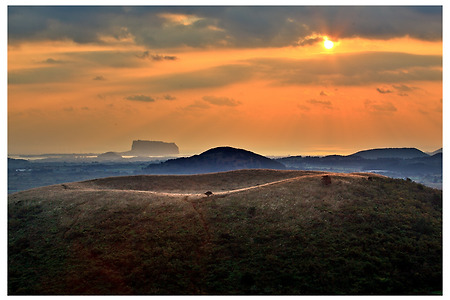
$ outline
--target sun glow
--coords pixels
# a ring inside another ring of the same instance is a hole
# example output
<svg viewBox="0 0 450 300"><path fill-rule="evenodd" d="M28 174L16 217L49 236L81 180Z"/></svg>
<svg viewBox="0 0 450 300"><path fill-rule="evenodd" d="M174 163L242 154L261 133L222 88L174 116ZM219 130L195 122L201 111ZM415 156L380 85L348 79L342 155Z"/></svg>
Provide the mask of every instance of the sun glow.
<svg viewBox="0 0 450 300"><path fill-rule="evenodd" d="M324 47L327 49L332 49L334 47L334 43L326 38L324 41Z"/></svg>

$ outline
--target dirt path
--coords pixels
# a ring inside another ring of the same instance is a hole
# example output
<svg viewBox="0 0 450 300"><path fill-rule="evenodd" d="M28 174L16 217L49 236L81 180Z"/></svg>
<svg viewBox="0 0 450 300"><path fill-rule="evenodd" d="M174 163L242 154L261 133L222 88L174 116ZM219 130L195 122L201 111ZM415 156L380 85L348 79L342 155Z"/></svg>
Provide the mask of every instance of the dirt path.
<svg viewBox="0 0 450 300"><path fill-rule="evenodd" d="M210 195L227 195L260 188L287 182L297 181L297 180L316 177L318 178L326 175L333 176L339 176L343 174L337 173L320 173L322 174L305 175L289 178L252 186L231 190L216 192ZM203 193L180 193L162 192L152 191L134 190L112 189L108 189L108 191L122 192L127 191L125 192L143 193L157 195L161 196L178 197L188 197L192 200L208 197ZM361 174L345 174L345 176L360 177L360 178L367 177L367 175ZM91 188L82 188L83 190L90 191L94 191L99 189Z"/></svg>

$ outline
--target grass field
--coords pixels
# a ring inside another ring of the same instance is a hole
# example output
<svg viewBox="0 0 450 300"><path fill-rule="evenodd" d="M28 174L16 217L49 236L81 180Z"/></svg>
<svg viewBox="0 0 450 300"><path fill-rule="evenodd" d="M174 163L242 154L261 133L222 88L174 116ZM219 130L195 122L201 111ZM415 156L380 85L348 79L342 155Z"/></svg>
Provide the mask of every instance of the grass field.
<svg viewBox="0 0 450 300"><path fill-rule="evenodd" d="M229 172L189 176L149 175L107 178L38 188L8 195L8 293L12 295L34 294L81 295L132 294L189 295L209 294L214 295L280 294L287 295L363 295L442 294L442 192L413 182L362 173L348 174L307 171L242 170ZM323 177L327 173L332 184L324 184ZM211 191L213 195L205 196L205 191Z"/></svg>

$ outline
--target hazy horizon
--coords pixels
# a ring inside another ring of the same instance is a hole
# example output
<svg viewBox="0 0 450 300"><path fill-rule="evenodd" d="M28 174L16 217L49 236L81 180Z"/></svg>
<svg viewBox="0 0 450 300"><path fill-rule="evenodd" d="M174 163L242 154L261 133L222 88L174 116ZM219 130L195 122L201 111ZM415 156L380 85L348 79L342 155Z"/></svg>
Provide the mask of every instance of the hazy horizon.
<svg viewBox="0 0 450 300"><path fill-rule="evenodd" d="M435 149L430 151L417 148L418 147L379 147L363 149L359 149L354 151L346 152L331 151L331 152L320 151L320 150L308 152L288 153L285 154L281 153L260 153L251 149L246 149L229 145L218 145L220 146L213 147L195 152L188 152L180 150L179 154L156 155L153 157L176 157L197 155L202 153L210 149L218 147L231 147L239 149L242 149L253 152L257 154L269 157L276 157L299 156L323 156L336 154L337 155L350 155L360 151L376 149L389 148L415 148L425 153L431 153L436 151L442 148ZM96 154L100 154L108 152L114 152L119 153L129 151L127 150L111 150L96 152L61 152L33 153L8 153L8 157L33 156L58 155L66 155L79 154L83 155ZM127 156L133 157L133 155L129 155Z"/></svg>
<svg viewBox="0 0 450 300"><path fill-rule="evenodd" d="M349 154L366 149L411 147L426 152L432 152L443 147L442 76L442 6L257 6L99 6L8 6L8 155L121 152L130 150L133 139L176 142L182 155L198 154L214 147L227 146L244 149L266 156Z"/></svg>

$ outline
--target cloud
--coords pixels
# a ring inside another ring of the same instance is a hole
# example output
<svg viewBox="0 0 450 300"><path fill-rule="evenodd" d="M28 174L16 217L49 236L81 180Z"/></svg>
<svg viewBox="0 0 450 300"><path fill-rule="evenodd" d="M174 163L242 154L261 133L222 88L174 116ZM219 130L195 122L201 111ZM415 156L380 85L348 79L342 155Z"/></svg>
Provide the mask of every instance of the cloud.
<svg viewBox="0 0 450 300"><path fill-rule="evenodd" d="M46 67L44 68L36 68L13 71L8 72L8 84L41 84L59 82L67 81L72 79L75 75L75 70L67 68L55 67Z"/></svg>
<svg viewBox="0 0 450 300"><path fill-rule="evenodd" d="M301 110L305 111L309 111L311 109L309 107L305 105L299 105L301 104L297 105L297 107Z"/></svg>
<svg viewBox="0 0 450 300"><path fill-rule="evenodd" d="M204 95L203 100L211 104L221 106L237 106L241 104L240 102L230 98L224 97L205 96Z"/></svg>
<svg viewBox="0 0 450 300"><path fill-rule="evenodd" d="M100 81L106 80L105 77L100 75L101 76L97 76L93 78L93 80Z"/></svg>
<svg viewBox="0 0 450 300"><path fill-rule="evenodd" d="M393 113L397 111L397 109L392 103L387 101L382 101L384 102L378 101L366 100L365 102L365 106L368 111L375 113L379 113L386 114Z"/></svg>
<svg viewBox="0 0 450 300"><path fill-rule="evenodd" d="M251 79L253 70L246 64L230 64L196 71L179 73L159 76L149 77L139 80L133 80L132 84L135 84L139 86L145 85L149 90L155 93L165 93L179 90L200 89L206 88L221 87Z"/></svg>
<svg viewBox="0 0 450 300"><path fill-rule="evenodd" d="M402 92L409 92L414 90L418 88L414 87L412 87L402 84L398 85L393 85L393 89L394 87L397 91Z"/></svg>
<svg viewBox="0 0 450 300"><path fill-rule="evenodd" d="M56 60L52 58L49 58L41 62L48 64L63 64L67 62L60 60Z"/></svg>
<svg viewBox="0 0 450 300"><path fill-rule="evenodd" d="M168 60L172 61L177 59L177 57L175 56L165 56L157 54L150 54L149 51L145 51L140 55L136 55L138 58L143 59L149 59L153 61L157 61Z"/></svg>
<svg viewBox="0 0 450 300"><path fill-rule="evenodd" d="M409 86L402 84L398 85L393 85L393 88L397 91L397 95L402 96L408 96L409 94L405 92L414 92L412 91L419 89L416 87Z"/></svg>
<svg viewBox="0 0 450 300"><path fill-rule="evenodd" d="M72 53L71 52L69 56L81 64L87 64L87 63L101 66L105 66L115 68L125 68L138 67L143 64L136 58L135 52L123 51L87 51Z"/></svg>
<svg viewBox="0 0 450 300"><path fill-rule="evenodd" d="M331 101L327 101L312 99L311 99L307 101L307 102L313 105L322 107L323 108L332 109L332 105Z"/></svg>
<svg viewBox="0 0 450 300"><path fill-rule="evenodd" d="M377 91L382 94L393 93L393 91L388 89L382 88L376 88Z"/></svg>
<svg viewBox="0 0 450 300"><path fill-rule="evenodd" d="M306 45L320 41L317 37L313 39L314 34L326 34L334 38L362 37L372 39L388 39L407 36L423 40L442 40L442 6L253 6L133 6L129 7L107 6L8 6L8 43L19 43L26 40L70 40L76 43L86 43L131 42L153 48L165 48L182 46L195 47L272 47L296 45Z"/></svg>
<svg viewBox="0 0 450 300"><path fill-rule="evenodd" d="M153 102L156 100L153 98L148 96L142 95L135 95L131 96L125 97L126 100L134 101L149 102Z"/></svg>
<svg viewBox="0 0 450 300"><path fill-rule="evenodd" d="M146 86L146 92L153 93L170 93L180 90L203 89L209 88L222 87L251 80L264 80L273 85L304 85L313 84L326 86L327 85L356 86L369 84L404 85L412 81L442 81L442 57L438 55L415 55L403 53L387 52L362 52L347 54L324 55L313 59L289 59L279 58L242 60L238 63L224 65L188 72L184 72L134 79L128 83L139 88ZM327 93L323 91L322 96Z"/></svg>
<svg viewBox="0 0 450 300"><path fill-rule="evenodd" d="M164 98L162 99L171 101L173 100L176 100L176 97L170 95L166 95L162 97Z"/></svg>
<svg viewBox="0 0 450 300"><path fill-rule="evenodd" d="M320 96L328 96L328 94L326 92L322 90L320 93Z"/></svg>
<svg viewBox="0 0 450 300"><path fill-rule="evenodd" d="M190 110L206 109L210 108L210 105L202 101L198 100L196 100L195 103L192 104L185 107L185 109Z"/></svg>
<svg viewBox="0 0 450 300"><path fill-rule="evenodd" d="M249 67L255 75L267 80L271 80L275 83L281 85L294 85L317 84L326 85L330 84L335 85L362 85L370 83L401 84L410 81L438 81L442 80L442 56L436 55L416 55L404 53L388 52L362 52L360 53L336 54L331 56L326 55L313 59L253 59L248 61Z"/></svg>

